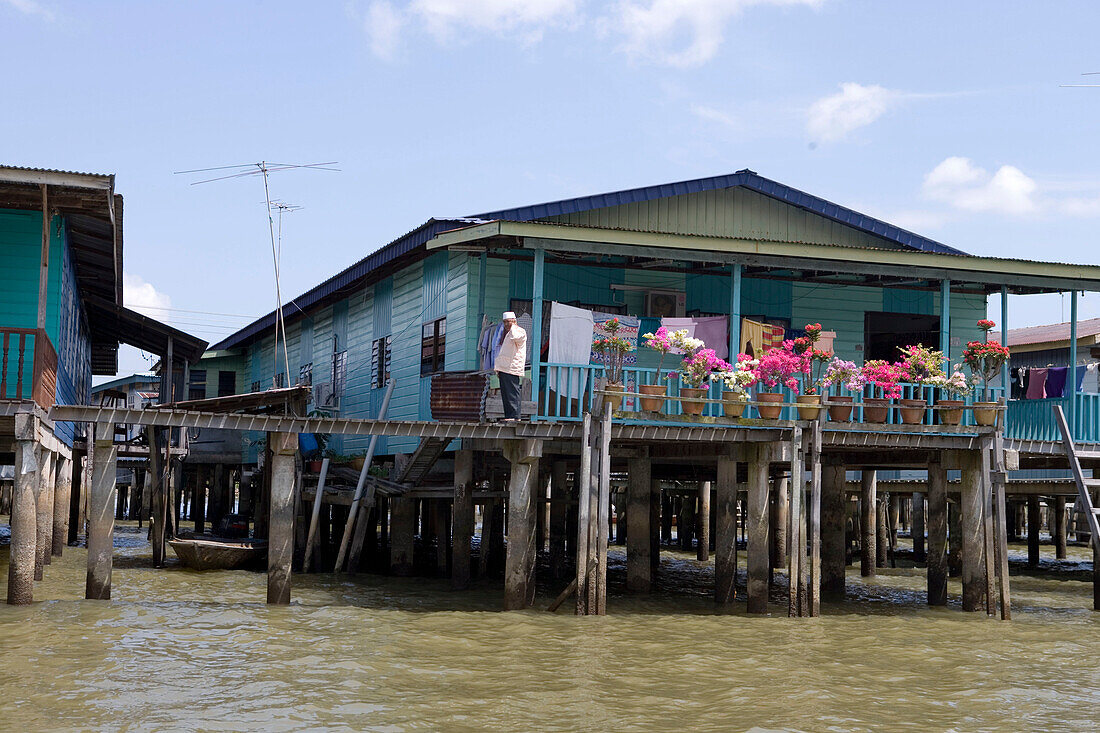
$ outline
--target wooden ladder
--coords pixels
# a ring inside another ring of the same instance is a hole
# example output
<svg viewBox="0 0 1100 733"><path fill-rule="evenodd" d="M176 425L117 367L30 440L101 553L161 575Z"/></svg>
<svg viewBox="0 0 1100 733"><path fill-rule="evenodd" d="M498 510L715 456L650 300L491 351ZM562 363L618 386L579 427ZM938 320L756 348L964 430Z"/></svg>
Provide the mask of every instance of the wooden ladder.
<svg viewBox="0 0 1100 733"><path fill-rule="evenodd" d="M1097 517L1100 512L1093 503L1091 490L1100 489L1100 479L1084 477L1080 462L1080 458L1100 458L1100 451L1089 451L1076 449L1065 415L1060 405L1054 405L1053 409L1061 432L1063 444L1078 490L1080 505L1085 508L1091 537L1091 543L1095 552L1100 553L1100 522Z"/></svg>
<svg viewBox="0 0 1100 733"><path fill-rule="evenodd" d="M417 486L424 478L438 459L442 456L451 440L450 438L424 437L420 441L400 475L398 482L412 486Z"/></svg>

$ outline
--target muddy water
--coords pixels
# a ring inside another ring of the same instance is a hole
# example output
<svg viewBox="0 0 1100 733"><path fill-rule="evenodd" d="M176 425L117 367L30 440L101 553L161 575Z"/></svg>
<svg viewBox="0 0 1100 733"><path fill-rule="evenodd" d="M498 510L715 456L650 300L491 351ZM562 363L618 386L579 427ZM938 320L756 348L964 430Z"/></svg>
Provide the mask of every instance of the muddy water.
<svg viewBox="0 0 1100 733"><path fill-rule="evenodd" d="M293 606L273 609L264 604L265 575L240 571L198 574L175 567L158 571L148 567L149 548L133 528L121 528L111 602L83 602L85 552L72 547L49 568L30 608L0 607L0 730L665 730L946 731L1097 730L1100 726L1100 614L1091 612L1091 585L1068 563L1043 576L1013 576L1017 618L1008 624L958 610L959 583L951 581L952 606L933 610L924 606L922 569L890 569L870 584L849 572L849 603L825 606L819 620L788 620L776 594L773 617L715 615L710 593L711 570L681 554L664 555L659 592L641 599L621 592L622 557L614 557L608 618L576 618L566 613L498 613L502 590L494 583L456 594L441 580L296 575ZM7 546L0 546L0 593L6 582ZM545 587L537 603L543 609L555 589Z"/></svg>

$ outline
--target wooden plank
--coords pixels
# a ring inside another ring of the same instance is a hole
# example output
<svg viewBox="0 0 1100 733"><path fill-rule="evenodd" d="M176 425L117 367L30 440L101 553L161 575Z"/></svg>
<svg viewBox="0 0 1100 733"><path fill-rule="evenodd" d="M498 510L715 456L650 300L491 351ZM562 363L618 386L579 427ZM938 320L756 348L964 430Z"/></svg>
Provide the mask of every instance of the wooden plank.
<svg viewBox="0 0 1100 733"><path fill-rule="evenodd" d="M993 500L992 502L993 488L990 472L990 455L992 448L992 439L986 441L986 448L981 451L980 459L982 504L982 529L983 556L985 579L985 601L987 615L992 616L997 613L997 597L995 591L995 577L996 569L994 551Z"/></svg>
<svg viewBox="0 0 1100 733"><path fill-rule="evenodd" d="M809 512L810 569L809 586L809 616L814 617L820 616L821 573L821 421L814 421L812 429L810 459L811 463L810 501Z"/></svg>

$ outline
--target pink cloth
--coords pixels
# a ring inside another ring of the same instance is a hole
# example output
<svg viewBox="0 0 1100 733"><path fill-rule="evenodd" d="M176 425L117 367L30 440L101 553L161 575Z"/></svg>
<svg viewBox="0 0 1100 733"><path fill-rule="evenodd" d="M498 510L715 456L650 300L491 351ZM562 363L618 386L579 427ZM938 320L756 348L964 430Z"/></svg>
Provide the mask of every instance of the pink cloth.
<svg viewBox="0 0 1100 733"><path fill-rule="evenodd" d="M680 318L661 318L661 325L670 331L687 330L688 335L704 341L707 348L712 348L718 358L729 359L728 328L728 317L722 316L712 317Z"/></svg>
<svg viewBox="0 0 1100 733"><path fill-rule="evenodd" d="M1048 368L1036 368L1030 370L1029 380L1026 395L1026 399L1040 399L1045 397L1045 388L1048 371Z"/></svg>

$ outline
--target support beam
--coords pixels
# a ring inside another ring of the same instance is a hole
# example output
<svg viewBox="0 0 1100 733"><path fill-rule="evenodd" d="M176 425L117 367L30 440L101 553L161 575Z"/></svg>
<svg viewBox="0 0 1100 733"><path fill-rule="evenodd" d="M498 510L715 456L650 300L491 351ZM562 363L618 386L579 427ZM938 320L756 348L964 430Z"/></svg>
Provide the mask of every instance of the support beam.
<svg viewBox="0 0 1100 733"><path fill-rule="evenodd" d="M1002 285L1000 290L1001 300L1001 315L1000 332L1002 335L1002 344L1007 346L1008 342L1007 336L1009 327L1008 306L1008 289L1006 285ZM1001 385L1004 389L1004 396L1007 402L1011 394L1009 372L1009 360L1005 360L1001 370ZM1071 368L1070 377L1075 376Z"/></svg>
<svg viewBox="0 0 1100 733"><path fill-rule="evenodd" d="M861 479L861 577L874 577L876 573L877 561L877 547L878 509L876 472L872 469L863 469Z"/></svg>
<svg viewBox="0 0 1100 733"><path fill-rule="evenodd" d="M1055 554L1057 560L1065 559L1067 556L1066 497L1062 496L1058 496L1053 498L1053 536L1055 547Z"/></svg>
<svg viewBox="0 0 1100 733"><path fill-rule="evenodd" d="M926 529L925 493L914 492L911 497L911 525L910 532L913 542L914 560L918 562L926 561L926 545L925 541Z"/></svg>
<svg viewBox="0 0 1100 733"><path fill-rule="evenodd" d="M648 593L652 587L652 573L650 531L650 507L651 479L650 460L648 456L629 459L628 464L628 507L629 527L627 535L627 589L633 592Z"/></svg>
<svg viewBox="0 0 1100 733"><path fill-rule="evenodd" d="M566 577L568 568L567 555L567 534L569 506L568 466L564 460L558 459L553 462L551 467L549 533L549 548L550 570L555 580Z"/></svg>
<svg viewBox="0 0 1100 733"><path fill-rule="evenodd" d="M35 580L43 580L44 565L50 564L51 558L53 519L55 470L54 465L54 452L42 447L39 452L39 463L40 469L38 473L39 489L36 499L36 543Z"/></svg>
<svg viewBox="0 0 1100 733"><path fill-rule="evenodd" d="M68 533L67 542L71 547L79 543L79 534L83 531L82 520L84 514L83 510L86 490L85 482L83 479L85 471L83 464L84 459L74 454L71 478L71 491L69 512Z"/></svg>
<svg viewBox="0 0 1100 733"><path fill-rule="evenodd" d="M578 501L577 518L576 563L576 578L577 582L575 615L588 615L594 612L590 601L593 594L591 589L594 579L592 575L595 557L595 532L593 512L592 489L592 415L585 411L582 420L582 436L580 442L580 459L574 482Z"/></svg>
<svg viewBox="0 0 1100 733"><path fill-rule="evenodd" d="M748 612L758 614L767 613L768 589L770 570L770 550L768 540L768 474L770 451L765 444L753 444L746 447L748 496L746 518L747 534L747 576L746 591ZM727 468L727 490L736 497L736 478L731 468Z"/></svg>
<svg viewBox="0 0 1100 733"><path fill-rule="evenodd" d="M1038 496L1027 496L1027 532L1028 566L1034 568L1039 567L1040 557L1041 510Z"/></svg>
<svg viewBox="0 0 1100 733"><path fill-rule="evenodd" d="M710 481L701 481L698 487L698 499L696 519L697 553L697 560L701 562L709 561L711 515L711 491L712 487Z"/></svg>
<svg viewBox="0 0 1100 733"><path fill-rule="evenodd" d="M206 465L197 465L192 490L191 517L194 522L194 533L199 534L205 533L206 515L206 487L209 470Z"/></svg>
<svg viewBox="0 0 1100 733"><path fill-rule="evenodd" d="M719 604L731 604L736 597L737 551L737 464L731 456L718 458L715 504L716 519L715 556L715 601ZM763 517L757 517L752 531L760 531L760 524L767 532L766 487ZM749 517L753 516L753 500L759 500L759 495L750 492L750 508ZM765 577L764 586L764 603L766 611L767 582ZM749 556L751 563L752 551L750 547Z"/></svg>
<svg viewBox="0 0 1100 733"><path fill-rule="evenodd" d="M289 605L291 596L291 572L294 544L294 500L296 477L295 459L298 447L298 435L291 433L268 433L267 442L271 452L271 475L269 524L267 603L278 605Z"/></svg>
<svg viewBox="0 0 1100 733"><path fill-rule="evenodd" d="M145 430L149 452L149 470L145 481L149 487L151 499L150 538L152 549L152 561L155 568L163 567L165 562L165 550L167 513L166 490L167 472L163 463L163 457L160 452L159 437L164 431L157 428L150 427ZM97 428L97 448L98 446L98 433L101 423Z"/></svg>
<svg viewBox="0 0 1100 733"><path fill-rule="evenodd" d="M38 421L32 413L17 413L15 417L15 452L14 475L10 514L10 527L11 533L8 578L7 603L14 605L30 604L33 600L37 524L36 513L36 496L38 489L38 450L35 438L38 428Z"/></svg>
<svg viewBox="0 0 1100 733"><path fill-rule="evenodd" d="M889 509L888 511L889 493L885 493L877 498L876 527L876 567L881 568L887 567L889 558L889 546L890 533L888 521Z"/></svg>
<svg viewBox="0 0 1100 733"><path fill-rule="evenodd" d="M772 553L771 566L774 569L784 568L787 564L788 544L787 526L789 509L789 480L786 476L774 479L774 495L772 503L771 521Z"/></svg>
<svg viewBox="0 0 1100 733"><path fill-rule="evenodd" d="M72 459L59 455L56 462L55 497L54 502L52 544L51 552L54 556L61 557L68 538L69 515L71 499Z"/></svg>
<svg viewBox="0 0 1100 733"><path fill-rule="evenodd" d="M504 443L503 456L512 464L508 490L508 514L505 571L505 587L504 610L520 610L533 605L535 592L536 526L535 488L537 483L539 460L541 453L541 440L517 440Z"/></svg>
<svg viewBox="0 0 1100 733"><path fill-rule="evenodd" d="M846 494L846 471L844 465L824 465L822 469L821 528L821 540L822 568L821 589L823 597L834 599L842 598L845 594L846 542L847 499Z"/></svg>
<svg viewBox="0 0 1100 733"><path fill-rule="evenodd" d="M473 474L473 450L455 450L454 464L453 543L451 583L453 589L460 590L468 588L471 580L471 565L472 541L475 519L473 496L474 483Z"/></svg>
<svg viewBox="0 0 1100 733"><path fill-rule="evenodd" d="M961 523L963 600L962 605L963 610L970 612L982 610L986 594L985 564L983 558L982 492L981 457L977 451L960 452L960 460L962 475L960 490L961 502Z"/></svg>
<svg viewBox="0 0 1100 733"><path fill-rule="evenodd" d="M534 252L532 294L532 308L533 314L532 333L528 344L531 353L532 395L535 405L535 417L539 414L541 406L540 396L541 378L540 361L541 357L543 302L543 290L545 250L539 249Z"/></svg>
<svg viewBox="0 0 1100 733"><path fill-rule="evenodd" d="M107 600L111 598L111 588L113 553L113 538L117 455L118 449L113 442L114 426L108 422L95 425L95 441L93 457L92 484L90 488L88 513L86 599Z"/></svg>
<svg viewBox="0 0 1100 733"><path fill-rule="evenodd" d="M947 580L948 576L947 553L947 542L948 512L946 492L947 480L947 472L941 463L934 463L928 467L928 540L927 563L927 605L938 606L947 604Z"/></svg>
<svg viewBox="0 0 1100 733"><path fill-rule="evenodd" d="M940 333L940 350L944 357L945 369L950 369L951 355L950 328L951 308L951 281L945 278L941 283Z"/></svg>
<svg viewBox="0 0 1100 733"><path fill-rule="evenodd" d="M416 499L404 497L393 497L390 501L390 568L391 574L400 577L412 576L414 569L414 559L416 516Z"/></svg>
<svg viewBox="0 0 1100 733"><path fill-rule="evenodd" d="M1078 326L1078 290L1072 290L1070 294L1070 338L1069 345L1067 386L1069 395L1067 416L1069 429L1072 437L1076 437L1077 431L1076 417L1077 411L1077 381L1076 377Z"/></svg>
<svg viewBox="0 0 1100 733"><path fill-rule="evenodd" d="M730 315L729 332L729 363L736 363L736 357L740 350L742 285L743 265L735 262L731 267L731 282L729 311Z"/></svg>
<svg viewBox="0 0 1100 733"><path fill-rule="evenodd" d="M961 509L960 502L948 502L948 525L949 529L948 546L948 568L950 577L958 577L962 575L962 534Z"/></svg>

